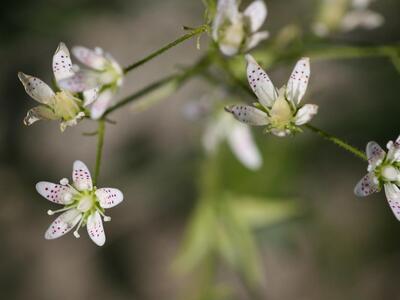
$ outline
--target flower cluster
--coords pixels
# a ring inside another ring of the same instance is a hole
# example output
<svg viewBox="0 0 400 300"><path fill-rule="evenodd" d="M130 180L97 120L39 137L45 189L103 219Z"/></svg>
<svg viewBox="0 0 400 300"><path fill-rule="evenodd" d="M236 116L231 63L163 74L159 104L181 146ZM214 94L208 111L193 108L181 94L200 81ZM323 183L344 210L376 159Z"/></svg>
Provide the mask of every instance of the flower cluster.
<svg viewBox="0 0 400 300"><path fill-rule="evenodd" d="M246 55L247 63L247 75L249 84L257 97L259 102L255 106L243 105L234 105L226 107L226 111L230 112L239 121L252 126L266 126L266 132L271 133L277 136L283 137L293 133L301 131L300 126L309 122L318 111L318 105L308 104L301 106L300 103L306 91L310 75L310 66L308 58L303 58L298 61L288 81L287 85L277 90L266 73L257 63L251 55Z"/></svg>
<svg viewBox="0 0 400 300"><path fill-rule="evenodd" d="M239 1L235 0L219 0L218 3L216 16L215 16L212 28L212 36L215 42L217 42L222 53L228 56L231 56L241 52L246 52L259 44L263 40L267 39L270 34L266 31L258 31L264 22L267 16L267 9L265 3L261 0L257 0L253 2L247 7L243 13L239 12Z"/></svg>
<svg viewBox="0 0 400 300"><path fill-rule="evenodd" d="M86 116L90 116L93 120L101 117L110 104L113 94L122 83L123 75L122 69L119 65L110 55L99 50L93 51L83 47L77 47L73 48L73 53L80 61L92 69L80 70L78 66L72 64L70 54L68 49L64 43L60 43L54 55L52 64L54 76L57 85L55 91L51 88L39 78L19 72L18 77L24 86L27 93L35 100L41 104L29 110L24 120L25 125L30 125L40 120L57 120L61 121L60 130L64 131L66 127L76 125L79 120Z"/></svg>
<svg viewBox="0 0 400 300"><path fill-rule="evenodd" d="M121 86L123 82L123 70L116 60L110 54L105 52L100 48L96 48L93 50L80 46L72 48L73 55L86 67L83 69L78 69L76 73L72 76L64 79L59 83L62 87L72 92L83 92L85 99L85 106L88 106L90 110L90 115L92 119L99 119L110 105L113 95Z"/></svg>
<svg viewBox="0 0 400 300"><path fill-rule="evenodd" d="M48 85L38 78L19 72L18 77L24 86L27 93L35 100L40 103L40 105L29 110L24 120L25 125L30 125L39 120L60 120L61 122L60 128L63 132L66 127L76 125L78 121L85 116L83 101L77 96L65 89L59 88L59 83L66 78L74 75L72 64L69 52L64 43L60 43L53 57L53 69L55 80L57 84L57 91L53 91Z"/></svg>
<svg viewBox="0 0 400 300"><path fill-rule="evenodd" d="M386 152L375 142L372 141L367 144L366 153L368 160L368 173L359 182L355 187L354 192L357 196L364 197L376 192L379 192L383 187L390 206L397 219L400 220L400 139L400 135L395 142L391 141L388 142L387 147L388 151Z"/></svg>
<svg viewBox="0 0 400 300"><path fill-rule="evenodd" d="M101 216L105 222L112 219L104 214L105 209L111 208L117 205L123 201L123 196L122 192L114 188L94 188L90 173L86 165L80 161L75 161L73 165L73 170L72 174L73 184L69 184L68 179L64 178L57 184L44 181L37 183L36 188L39 194L48 200L57 204L64 205L64 208L55 211L49 210L47 214L52 215L55 213L63 212L60 216L55 219L48 229L45 234L45 239L55 239L60 237L67 233L77 226L73 236L80 238L78 231L81 227L86 225L88 234L95 244L102 246L105 242L105 236Z"/></svg>

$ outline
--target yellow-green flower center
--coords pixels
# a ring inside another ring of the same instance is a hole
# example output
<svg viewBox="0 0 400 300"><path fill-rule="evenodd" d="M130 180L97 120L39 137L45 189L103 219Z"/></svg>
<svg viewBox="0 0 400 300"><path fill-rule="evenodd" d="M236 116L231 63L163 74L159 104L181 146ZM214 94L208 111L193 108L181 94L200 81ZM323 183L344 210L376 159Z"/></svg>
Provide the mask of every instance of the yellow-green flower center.
<svg viewBox="0 0 400 300"><path fill-rule="evenodd" d="M278 97L274 103L270 111L270 122L272 127L278 129L285 129L291 122L293 118L293 114L290 106L288 102L285 98L285 94L284 92L280 92Z"/></svg>
<svg viewBox="0 0 400 300"><path fill-rule="evenodd" d="M61 119L67 121L75 118L77 114L81 111L79 104L80 100L76 98L70 93L66 91L61 91L56 93L53 99L52 107L56 116Z"/></svg>

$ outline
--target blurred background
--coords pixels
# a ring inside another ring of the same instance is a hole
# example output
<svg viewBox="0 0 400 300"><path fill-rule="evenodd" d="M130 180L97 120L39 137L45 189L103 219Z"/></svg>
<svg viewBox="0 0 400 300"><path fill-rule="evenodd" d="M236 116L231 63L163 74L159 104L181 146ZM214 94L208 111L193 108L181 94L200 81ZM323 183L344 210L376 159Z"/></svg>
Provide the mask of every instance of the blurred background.
<svg viewBox="0 0 400 300"><path fill-rule="evenodd" d="M55 241L45 241L43 235L52 220L45 212L54 206L35 192L35 182L46 180L55 182L70 175L73 161L79 159L94 168L96 137L83 137L82 133L96 130L96 123L85 121L61 134L57 122L38 122L28 129L22 122L27 110L36 104L25 92L17 77L18 70L34 75L51 83L51 60L58 43L105 48L125 67L182 34L182 25L197 26L203 23L204 6L200 0L107 1L103 0L48 0L26 1L15 0L3 2L0 14L0 54L2 58L0 77L0 187L2 194L0 205L0 287L1 299L141 299L360 299L399 299L397 279L400 262L400 225L391 212L383 193L359 200L353 194L354 186L366 171L367 164L309 132L285 139L264 135L259 129L252 130L265 163L258 172L249 171L238 162L226 145L222 145L217 155L208 158L200 144L204 123L188 121L182 113L185 103L205 97L212 87L199 78L190 81L175 94L142 113L136 113L128 106L110 116L117 124L107 126L103 163L98 186L116 187L124 191L125 201L108 212L114 220L106 224L107 244L99 249L85 234L77 241L71 233ZM400 133L398 120L400 76L389 60L382 58L312 61L312 75L305 101L320 105L320 111L313 123L363 149L368 141L375 140L383 146ZM199 210L199 201L205 198L204 183L213 179L221 198L256 199L267 204L265 216L257 226L232 231L240 237L230 244L221 246L223 253L239 249L241 260L230 259L211 250L208 256L194 253L208 243L215 229L212 222L193 221ZM205 35L201 39L201 49L197 51L195 39L189 40L129 74L117 100L193 62L206 51L209 40ZM377 0L371 6L385 17L385 24L376 30L355 30L349 33L336 33L332 39L338 43L381 44L398 42L400 38L399 0ZM315 17L319 1L307 0L266 0L270 14L264 27L273 35L289 22L308 32ZM293 66L282 64L268 71L276 85L285 83ZM267 210L280 202L289 203L287 218L277 218ZM247 277L257 277L257 293L249 292Z"/></svg>

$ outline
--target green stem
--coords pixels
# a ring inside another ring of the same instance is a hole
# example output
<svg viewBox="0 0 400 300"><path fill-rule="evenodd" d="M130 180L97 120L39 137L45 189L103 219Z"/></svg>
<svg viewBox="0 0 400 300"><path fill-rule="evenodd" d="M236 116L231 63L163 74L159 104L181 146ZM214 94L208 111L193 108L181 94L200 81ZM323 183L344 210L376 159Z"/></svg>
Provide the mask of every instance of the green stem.
<svg viewBox="0 0 400 300"><path fill-rule="evenodd" d="M386 57L391 58L393 51L400 51L400 45L394 44L395 45L371 46L348 46L344 45L340 46L332 46L328 45L314 46L309 48L305 47L304 55L309 56L316 59L345 59L354 58L377 57Z"/></svg>
<svg viewBox="0 0 400 300"><path fill-rule="evenodd" d="M192 66L188 68L181 72L171 75L151 84L135 93L119 101L108 109L107 110L104 115L104 117L116 110L136 100L138 100L142 97L160 89L164 87L168 84L172 84L173 88L170 92L176 91L188 79L193 75L197 74L201 72L209 66L209 61L208 56L205 56L200 59Z"/></svg>
<svg viewBox="0 0 400 300"><path fill-rule="evenodd" d="M98 129L97 133L98 137L96 155L96 161L94 177L93 181L93 185L96 186L98 178L100 173L100 169L102 156L104 140L105 128L105 119L103 118L98 121Z"/></svg>
<svg viewBox="0 0 400 300"><path fill-rule="evenodd" d="M359 158L366 161L368 160L365 154L360 150L354 147L340 139L324 131L309 124L304 125L304 126L313 132L328 140L342 148L350 152Z"/></svg>
<svg viewBox="0 0 400 300"><path fill-rule="evenodd" d="M205 24L204 24L192 30L174 41L155 51L144 58L130 65L123 70L125 74L138 67L144 64L152 59L156 57L173 47L195 36L205 32L209 30L209 25Z"/></svg>

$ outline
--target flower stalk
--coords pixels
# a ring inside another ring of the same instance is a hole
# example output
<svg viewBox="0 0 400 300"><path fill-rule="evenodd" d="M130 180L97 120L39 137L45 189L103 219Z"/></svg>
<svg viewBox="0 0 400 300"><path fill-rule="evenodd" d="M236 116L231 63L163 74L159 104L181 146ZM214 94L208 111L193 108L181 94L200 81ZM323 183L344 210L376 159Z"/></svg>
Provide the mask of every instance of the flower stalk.
<svg viewBox="0 0 400 300"><path fill-rule="evenodd" d="M144 58L130 65L124 69L124 73L126 74L136 68L146 63L156 57L160 55L170 49L191 38L195 36L203 33L209 31L209 25L205 24L194 29L180 37L174 41L166 45L150 54Z"/></svg>
<svg viewBox="0 0 400 300"><path fill-rule="evenodd" d="M366 161L368 160L366 156L362 151L347 143L337 137L326 132L316 127L309 124L306 124L303 126L327 140L335 144L345 150L348 151L353 154L359 158Z"/></svg>
<svg viewBox="0 0 400 300"><path fill-rule="evenodd" d="M104 118L103 118L98 121L98 128L97 135L98 137L96 155L96 161L94 177L93 181L93 185L96 186L97 182L100 172L101 163L103 148L104 143L105 127L105 122Z"/></svg>

